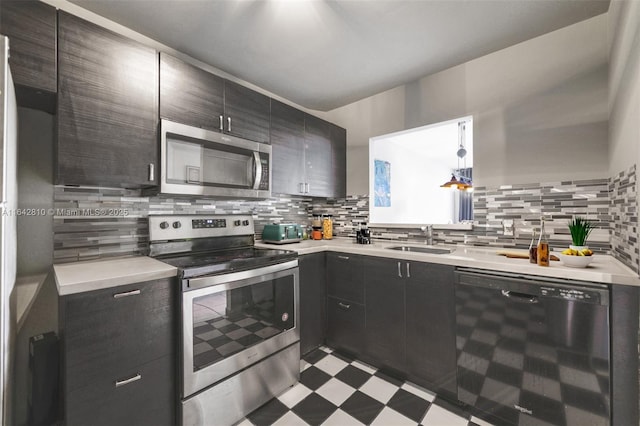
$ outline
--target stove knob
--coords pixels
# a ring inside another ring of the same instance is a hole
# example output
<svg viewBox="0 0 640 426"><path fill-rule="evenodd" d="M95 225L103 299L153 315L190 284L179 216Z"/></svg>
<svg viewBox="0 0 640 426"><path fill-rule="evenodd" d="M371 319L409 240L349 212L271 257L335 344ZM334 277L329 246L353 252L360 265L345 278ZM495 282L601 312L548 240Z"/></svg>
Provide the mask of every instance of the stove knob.
<svg viewBox="0 0 640 426"><path fill-rule="evenodd" d="M241 225L241 221L239 220L235 220L234 223L235 226L239 226Z"/></svg>
<svg viewBox="0 0 640 426"><path fill-rule="evenodd" d="M242 223L243 226L248 226L250 222L248 220L244 220Z"/></svg>
<svg viewBox="0 0 640 426"><path fill-rule="evenodd" d="M181 222L177 221L174 221L172 225L174 229L177 229L181 227Z"/></svg>
<svg viewBox="0 0 640 426"><path fill-rule="evenodd" d="M169 227L169 223L166 221L164 221L160 223L160 228L163 229L167 229Z"/></svg>

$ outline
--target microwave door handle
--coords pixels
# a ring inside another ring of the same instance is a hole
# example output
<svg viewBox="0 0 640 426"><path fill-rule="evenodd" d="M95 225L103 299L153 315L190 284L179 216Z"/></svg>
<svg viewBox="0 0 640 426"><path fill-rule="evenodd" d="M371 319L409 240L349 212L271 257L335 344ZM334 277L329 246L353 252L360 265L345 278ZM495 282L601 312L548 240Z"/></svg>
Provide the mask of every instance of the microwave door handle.
<svg viewBox="0 0 640 426"><path fill-rule="evenodd" d="M254 190L258 190L260 186L262 178L262 164L261 164L259 152L254 151L253 153L254 165L254 181L253 188Z"/></svg>

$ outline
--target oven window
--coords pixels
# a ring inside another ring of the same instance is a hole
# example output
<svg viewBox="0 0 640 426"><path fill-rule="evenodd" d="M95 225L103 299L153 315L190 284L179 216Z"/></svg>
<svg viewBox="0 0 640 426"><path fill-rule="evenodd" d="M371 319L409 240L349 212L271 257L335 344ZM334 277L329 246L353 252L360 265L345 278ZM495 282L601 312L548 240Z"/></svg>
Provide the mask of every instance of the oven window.
<svg viewBox="0 0 640 426"><path fill-rule="evenodd" d="M219 291L193 299L193 340L194 372L216 362L233 355L247 348L261 343L295 326L294 321L294 277L289 275L282 278L229 290Z"/></svg>

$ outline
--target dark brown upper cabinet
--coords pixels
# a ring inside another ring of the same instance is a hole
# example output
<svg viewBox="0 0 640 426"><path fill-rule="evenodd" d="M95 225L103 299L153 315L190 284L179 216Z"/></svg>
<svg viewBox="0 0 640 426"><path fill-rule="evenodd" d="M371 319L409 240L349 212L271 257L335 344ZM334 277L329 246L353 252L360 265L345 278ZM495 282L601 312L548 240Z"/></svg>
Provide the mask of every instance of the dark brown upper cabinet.
<svg viewBox="0 0 640 426"><path fill-rule="evenodd" d="M225 119L223 124L224 132L240 137L259 142L269 143L270 137L270 108L271 98L228 80L225 80L224 98L225 100Z"/></svg>
<svg viewBox="0 0 640 426"><path fill-rule="evenodd" d="M16 89L16 94L18 105L26 107L40 109L50 113L55 113L55 93L57 89L56 62L56 9L40 1L30 0L3 0L0 4L0 33L8 37L10 52L9 63Z"/></svg>
<svg viewBox="0 0 640 426"><path fill-rule="evenodd" d="M332 154L332 197L341 198L346 197L346 173L347 169L346 160L346 129L340 127L332 123L331 130Z"/></svg>
<svg viewBox="0 0 640 426"><path fill-rule="evenodd" d="M305 169L306 173L305 190L306 195L318 197L329 197L333 196L332 144L331 135L331 123L325 121L307 114L305 118Z"/></svg>
<svg viewBox="0 0 640 426"><path fill-rule="evenodd" d="M246 139L264 143L269 143L270 119L270 98L264 95L215 75L161 52L160 69L160 114L162 118L210 130L219 131Z"/></svg>
<svg viewBox="0 0 640 426"><path fill-rule="evenodd" d="M223 123L224 107L224 79L164 53L160 53L160 116L166 119L193 126L210 130L220 130Z"/></svg>
<svg viewBox="0 0 640 426"><path fill-rule="evenodd" d="M290 194L300 194L304 191L305 171L304 161L305 151L305 113L281 102L272 99L271 124L271 138L273 167L272 168L272 191L277 193Z"/></svg>
<svg viewBox="0 0 640 426"><path fill-rule="evenodd" d="M58 22L58 106L56 184L107 186L135 188L157 185L159 171L157 166L158 90L158 58L155 50L101 27L64 12L60 11Z"/></svg>
<svg viewBox="0 0 640 426"><path fill-rule="evenodd" d="M273 150L273 169L272 192L276 193L320 197L344 197L346 193L346 130L335 125L272 99L271 128L271 142Z"/></svg>

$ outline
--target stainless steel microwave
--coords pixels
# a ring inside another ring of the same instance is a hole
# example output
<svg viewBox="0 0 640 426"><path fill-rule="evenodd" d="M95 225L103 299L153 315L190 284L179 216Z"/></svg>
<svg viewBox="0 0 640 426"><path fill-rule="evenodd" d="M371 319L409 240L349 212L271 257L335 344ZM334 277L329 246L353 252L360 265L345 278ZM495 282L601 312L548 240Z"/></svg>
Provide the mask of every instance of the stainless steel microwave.
<svg viewBox="0 0 640 426"><path fill-rule="evenodd" d="M247 140L217 132L194 127L166 120L161 120L161 169L160 192L166 194L246 198L268 198L271 194L271 166L272 150L270 145Z"/></svg>

